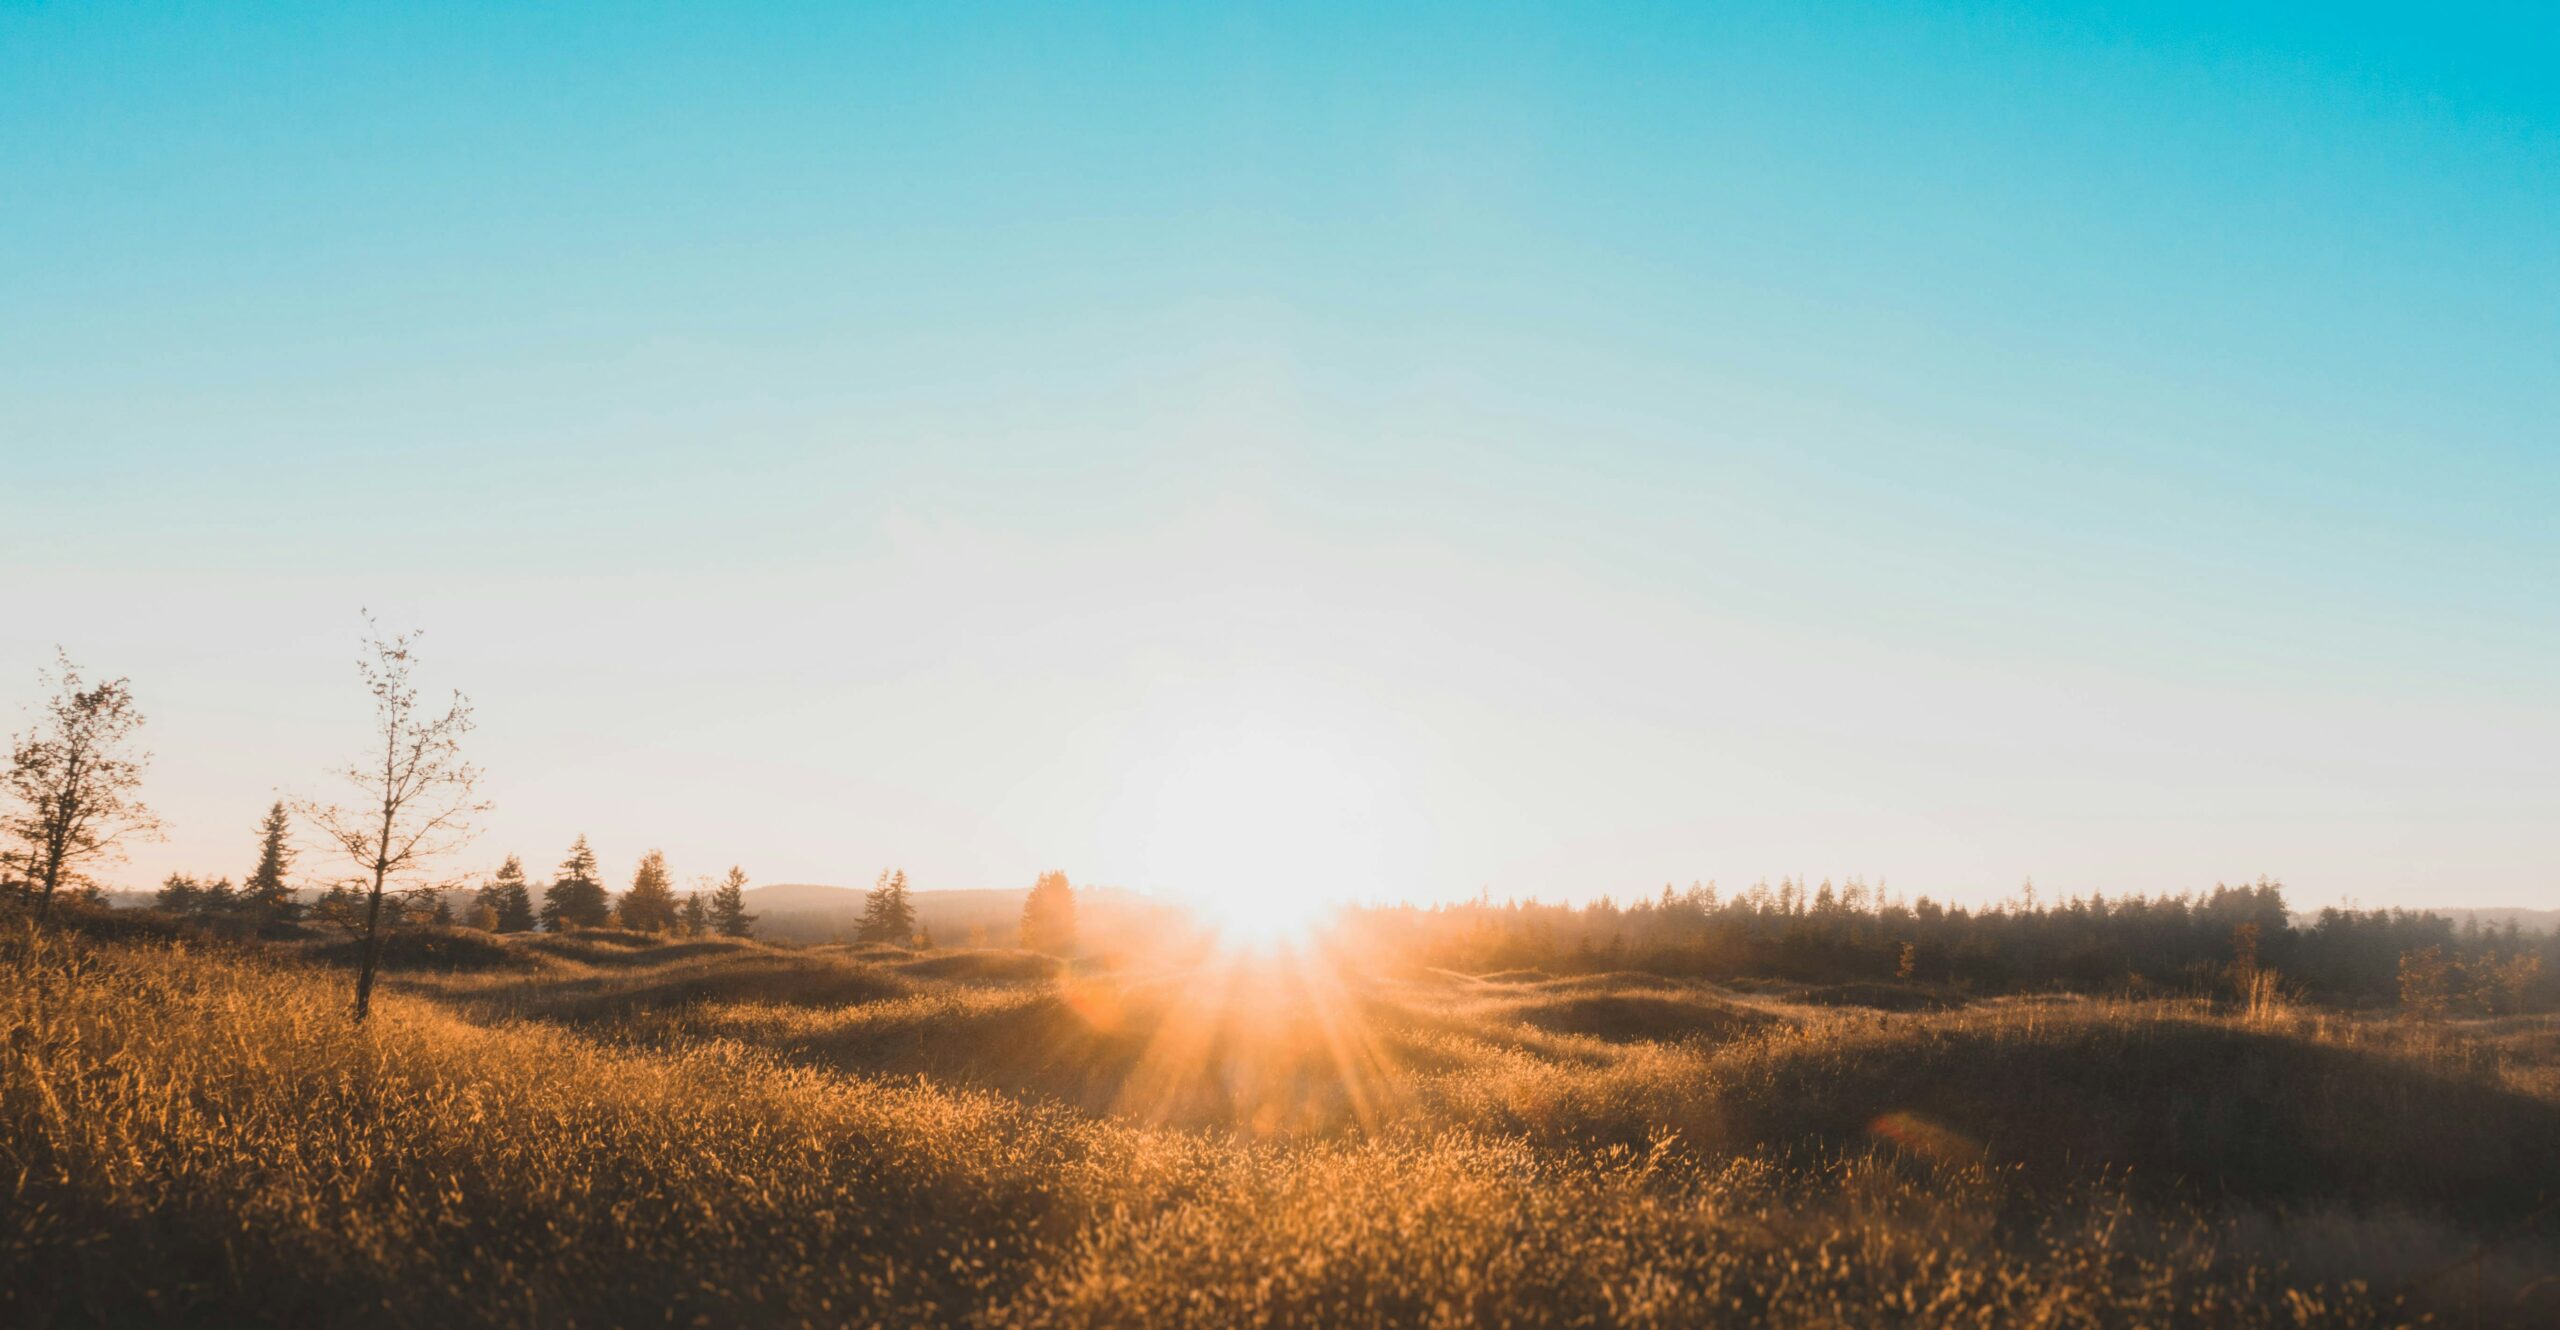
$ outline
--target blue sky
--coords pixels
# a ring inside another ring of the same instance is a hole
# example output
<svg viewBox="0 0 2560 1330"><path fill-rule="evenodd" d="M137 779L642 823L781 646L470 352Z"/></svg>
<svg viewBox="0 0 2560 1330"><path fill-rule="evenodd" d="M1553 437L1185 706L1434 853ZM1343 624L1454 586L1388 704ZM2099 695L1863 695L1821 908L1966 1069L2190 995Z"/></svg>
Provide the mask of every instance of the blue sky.
<svg viewBox="0 0 2560 1330"><path fill-rule="evenodd" d="M1192 7L564 7L536 15L458 5L423 12L206 6L0 7L0 453L14 501L0 540L0 663L18 705L57 641L149 702L168 842L139 849L128 872L235 871L266 799L311 791L356 735L355 608L427 628L430 670L478 698L497 813L477 852L547 864L583 829L615 865L661 845L682 870L854 882L895 861L928 887L1026 883L1037 870L1182 889L1553 895L1854 872L1915 892L2176 890L2270 872L2307 900L2560 904L2560 594L2560 21L2544 8L1910 6Z"/></svg>

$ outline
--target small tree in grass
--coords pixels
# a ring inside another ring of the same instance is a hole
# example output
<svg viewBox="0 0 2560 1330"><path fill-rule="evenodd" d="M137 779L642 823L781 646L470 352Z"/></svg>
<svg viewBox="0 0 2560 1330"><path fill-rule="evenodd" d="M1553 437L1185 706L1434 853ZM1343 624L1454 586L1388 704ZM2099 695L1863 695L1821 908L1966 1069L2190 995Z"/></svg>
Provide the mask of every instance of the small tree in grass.
<svg viewBox="0 0 2560 1330"><path fill-rule="evenodd" d="M488 910L491 918L490 931L502 933L529 932L536 922L530 890L519 857L509 854L489 882L481 887L477 895L479 906Z"/></svg>
<svg viewBox="0 0 2560 1330"><path fill-rule="evenodd" d="M743 895L748 879L740 867L733 866L712 892L709 908L710 921L714 930L723 937L742 938L751 934L755 916L747 911Z"/></svg>
<svg viewBox="0 0 2560 1330"><path fill-rule="evenodd" d="M179 915L190 915L199 912L204 896L204 889L193 877L183 874L173 873L166 878L154 896L154 906L162 911Z"/></svg>
<svg viewBox="0 0 2560 1330"><path fill-rule="evenodd" d="M1021 926L1021 945L1028 950L1065 955L1074 949L1076 938L1076 908L1073 890L1064 872L1052 870L1041 874L1025 900Z"/></svg>
<svg viewBox="0 0 2560 1330"><path fill-rule="evenodd" d="M2400 1001L2404 1012L2422 1021L2437 1021L2448 1013L2454 995L2453 968L2437 945L2404 952L2400 957L2398 983Z"/></svg>
<svg viewBox="0 0 2560 1330"><path fill-rule="evenodd" d="M668 932L675 926L678 907L663 854L653 849L642 856L630 887L619 903L622 927L649 932Z"/></svg>
<svg viewBox="0 0 2560 1330"><path fill-rule="evenodd" d="M339 772L357 793L355 801L343 804L303 803L301 812L354 866L357 874L347 883L365 898L353 1017L359 1025L367 1019L378 967L387 892L431 888L424 879L436 861L469 839L472 819L489 807L476 797L477 770L462 760L460 741L472 728L470 703L457 691L440 715L421 710L419 694L412 681L414 633L384 638L368 619L368 635L357 666L375 705L375 736L368 754Z"/></svg>
<svg viewBox="0 0 2560 1330"><path fill-rule="evenodd" d="M582 834L573 844L568 858L560 865L553 884L545 890L540 919L545 930L557 932L605 926L611 915L611 899L601 882L598 861Z"/></svg>
<svg viewBox="0 0 2560 1330"><path fill-rule="evenodd" d="M295 853L290 843L290 818L285 803L277 800L260 823L260 846L257 864L240 889L240 904L259 922L291 922L302 913L287 879Z"/></svg>
<svg viewBox="0 0 2560 1330"><path fill-rule="evenodd" d="M884 870L866 899L864 912L857 933L858 940L909 947L913 941L915 915L904 870Z"/></svg>

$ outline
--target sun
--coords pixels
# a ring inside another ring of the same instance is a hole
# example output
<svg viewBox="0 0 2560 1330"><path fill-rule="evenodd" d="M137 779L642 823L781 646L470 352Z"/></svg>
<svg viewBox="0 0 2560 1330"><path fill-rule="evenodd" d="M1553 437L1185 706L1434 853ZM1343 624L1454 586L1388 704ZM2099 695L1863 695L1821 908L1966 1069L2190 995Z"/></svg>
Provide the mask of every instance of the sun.
<svg viewBox="0 0 2560 1330"><path fill-rule="evenodd" d="M1311 725L1258 716L1190 728L1168 745L1140 836L1146 878L1187 905L1230 946L1275 946L1305 941L1338 902L1377 896L1392 886L1396 842L1405 814L1380 764L1362 746Z"/></svg>
<svg viewBox="0 0 2560 1330"><path fill-rule="evenodd" d="M1245 949L1289 949L1311 941L1334 902L1316 895L1272 894L1231 891L1191 895L1192 908L1222 946Z"/></svg>

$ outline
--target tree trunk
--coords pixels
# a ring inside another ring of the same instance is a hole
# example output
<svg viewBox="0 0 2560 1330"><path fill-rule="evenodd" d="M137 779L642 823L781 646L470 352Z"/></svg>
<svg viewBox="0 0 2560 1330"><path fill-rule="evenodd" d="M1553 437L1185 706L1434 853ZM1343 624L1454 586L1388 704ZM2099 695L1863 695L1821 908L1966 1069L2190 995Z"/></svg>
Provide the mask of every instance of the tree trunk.
<svg viewBox="0 0 2560 1330"><path fill-rule="evenodd" d="M353 1017L354 1023L362 1025L368 1017L378 960L378 928L383 892L378 880L369 898Z"/></svg>
<svg viewBox="0 0 2560 1330"><path fill-rule="evenodd" d="M42 891L39 898L38 921L41 923L49 919L50 907L62 873L61 859L62 855L59 849L49 846Z"/></svg>

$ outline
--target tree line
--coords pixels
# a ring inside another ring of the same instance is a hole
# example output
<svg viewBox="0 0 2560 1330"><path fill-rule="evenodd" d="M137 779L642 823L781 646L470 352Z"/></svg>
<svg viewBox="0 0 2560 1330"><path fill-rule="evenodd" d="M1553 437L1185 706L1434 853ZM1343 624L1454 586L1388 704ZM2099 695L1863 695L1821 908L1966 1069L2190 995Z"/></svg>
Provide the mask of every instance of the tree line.
<svg viewBox="0 0 2560 1330"><path fill-rule="evenodd" d="M2030 883L2015 900L1978 908L1899 898L1854 878L1839 886L1786 879L1726 895L1706 883L1621 905L1608 897L1583 906L1515 902L1357 908L1344 913L1341 934L1451 969L1637 970L1711 977L1767 977L1825 983L1888 979L1986 992L2058 987L2146 992L2282 986L2333 1002L2397 1002L2421 1014L2512 1011L2560 1005L2560 935L2462 926L2429 911L2329 909L2298 919L2272 880L2195 894L2039 899ZM349 792L336 801L277 802L260 822L258 863L240 885L173 874L156 903L178 913L291 924L303 911L287 883L296 813L342 866L311 912L360 939L355 1019L368 1012L384 929L405 922L470 923L499 933L620 926L644 931L748 936L742 870L678 899L661 853L644 855L626 892L610 893L583 835L539 895L513 855L469 897L467 920L456 920L442 868L489 806L476 797L478 773L460 754L472 709L458 691L441 708L425 705L413 681L414 635L384 636L369 625L358 671L374 705L367 753L336 771ZM125 840L157 834L157 821L138 796L147 756L134 746L143 719L127 679L92 682L59 653L38 727L12 739L0 783L0 893L25 898L42 920L61 896L97 897L96 866L114 859ZM1023 907L1023 945L1060 953L1075 945L1075 896L1063 872L1042 874ZM925 946L903 870L886 870L867 896L858 934L864 942Z"/></svg>
<svg viewBox="0 0 2560 1330"><path fill-rule="evenodd" d="M608 927L693 936L750 937L755 917L745 906L745 872L733 865L726 877L677 897L661 851L644 854L629 889L616 897L601 884L595 855L581 835L552 882L540 889L540 905L518 857L511 854L477 889L427 888L386 898L383 916L388 923L470 927L497 933ZM257 866L237 888L227 877L208 882L183 872L168 876L153 897L155 908L195 919L242 921L254 929L312 921L359 929L367 906L365 894L350 882L333 882L307 907L286 879L295 855L286 805L279 801L261 822ZM468 902L463 912L453 909L458 894Z"/></svg>
<svg viewBox="0 0 2560 1330"><path fill-rule="evenodd" d="M1480 899L1449 905L1355 908L1340 920L1345 936L1395 948L1435 966L1476 973L1527 967L1567 973L1626 969L1716 979L1766 977L1820 984L1897 980L1987 993L2063 987L2082 991L2203 992L2269 981L2306 996L2343 1003L2401 1002L2426 1012L2497 1013L2560 1006L2560 935L2456 923L2434 912L2331 907L2305 918L2288 909L2281 884L2267 880L2198 893L2040 898L2031 883L2010 900L1977 907L1898 897L1858 880L1813 885L1786 879L1728 894L1704 883L1623 904L1605 897L1586 906Z"/></svg>
<svg viewBox="0 0 2560 1330"><path fill-rule="evenodd" d="M628 889L617 895L604 886L596 857L582 834L536 899L519 858L511 855L467 897L467 913L457 918L453 883L439 875L490 806L476 796L479 771L462 758L462 739L473 729L471 703L457 690L441 708L426 704L413 680L416 634L384 635L369 617L357 671L373 703L371 739L363 756L334 771L349 792L336 800L277 801L260 822L257 863L241 884L172 873L153 898L163 911L197 919L231 921L256 930L291 927L307 919L343 927L360 942L353 1015L360 1024L368 1014L385 930L405 924L467 925L498 933L608 927L699 936L749 937L755 921L744 898L748 878L740 867L679 898L661 851L644 854ZM127 840L157 836L160 824L138 796L149 755L135 746L144 719L128 679L91 681L59 650L37 727L12 738L0 783L0 897L28 901L41 922L61 898L103 902L97 867L118 860ZM867 898L861 931L865 941L931 946L930 932L919 930L904 870L887 870ZM1075 943L1074 898L1063 872L1043 874L1024 907L1024 944L1062 953ZM340 872L307 908L290 884L296 815L341 862Z"/></svg>
<svg viewBox="0 0 2560 1330"><path fill-rule="evenodd" d="M440 875L490 805L477 796L479 773L463 756L462 741L474 729L471 703L457 690L441 705L427 702L414 680L416 634L384 634L369 617L356 669L373 705L368 742L360 757L333 771L345 788L339 798L302 800L272 809L262 827L260 864L246 889L179 876L163 883L157 903L192 915L256 913L286 923L299 908L282 881L293 854L285 839L294 813L342 866L313 911L356 934L359 945L352 1017L361 1024L369 1013L385 932L424 901L430 916L451 914ZM7 769L0 772L0 890L29 899L40 922L65 894L98 898L97 866L118 859L124 841L158 833L158 823L138 796L147 757L134 743L144 721L128 679L92 683L59 651L48 700L35 730L12 738ZM698 910L708 927L749 927L741 898L745 877L735 869L709 902L676 903L660 855L645 860L641 878L619 903L608 899L582 836L545 896L541 916L553 927L600 926L618 911L647 923L673 923ZM518 894L494 879L479 902L494 915L520 919Z"/></svg>

